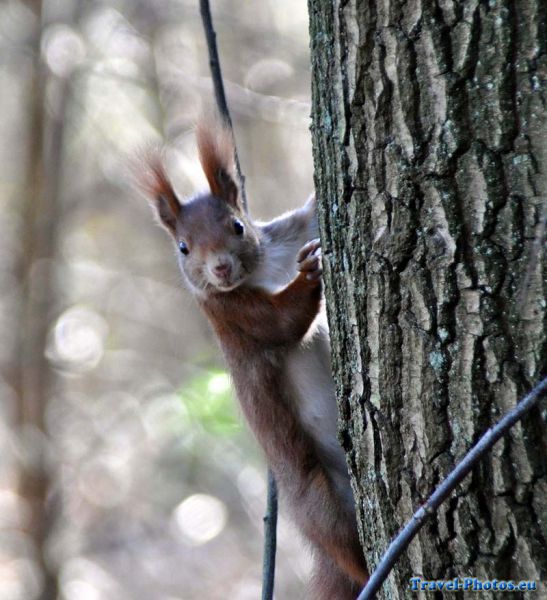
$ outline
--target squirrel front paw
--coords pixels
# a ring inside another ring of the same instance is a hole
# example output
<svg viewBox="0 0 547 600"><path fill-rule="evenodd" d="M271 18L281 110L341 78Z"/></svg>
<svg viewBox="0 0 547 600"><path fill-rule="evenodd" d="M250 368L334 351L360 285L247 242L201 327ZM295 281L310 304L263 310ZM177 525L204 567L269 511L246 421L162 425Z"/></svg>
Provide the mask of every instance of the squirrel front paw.
<svg viewBox="0 0 547 600"><path fill-rule="evenodd" d="M298 268L302 277L311 282L318 282L320 279L322 274L321 251L321 243L319 239L314 239L303 246L297 254Z"/></svg>

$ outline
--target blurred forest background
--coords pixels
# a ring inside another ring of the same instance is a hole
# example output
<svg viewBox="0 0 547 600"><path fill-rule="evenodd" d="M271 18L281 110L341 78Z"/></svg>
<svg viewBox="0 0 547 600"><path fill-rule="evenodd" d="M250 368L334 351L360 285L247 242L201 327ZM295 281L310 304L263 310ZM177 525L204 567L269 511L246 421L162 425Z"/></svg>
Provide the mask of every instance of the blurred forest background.
<svg viewBox="0 0 547 600"><path fill-rule="evenodd" d="M204 100L212 103L212 92L198 0L0 0L0 332L0 600L189 600L193 598L255 600L260 592L263 511L265 506L265 465L234 404L228 378L208 326L182 286L170 240L154 223L148 205L131 187L128 164L138 149L150 142L167 140L169 169L182 197L206 186L196 158L193 127ZM312 189L312 165L309 132L309 64L306 2L214 0L212 7L223 69L252 215L266 219L303 202ZM281 519L276 590L280 598L299 598L309 566L305 551L289 525Z"/></svg>

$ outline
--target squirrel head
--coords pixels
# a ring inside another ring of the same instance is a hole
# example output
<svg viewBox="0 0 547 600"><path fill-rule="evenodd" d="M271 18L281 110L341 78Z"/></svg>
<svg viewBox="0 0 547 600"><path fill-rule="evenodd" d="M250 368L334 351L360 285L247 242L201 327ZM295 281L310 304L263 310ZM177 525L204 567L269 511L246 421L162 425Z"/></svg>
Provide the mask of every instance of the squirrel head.
<svg viewBox="0 0 547 600"><path fill-rule="evenodd" d="M258 266L261 254L259 233L243 208L234 172L234 145L231 132L222 126L210 128L201 123L197 131L199 157L211 191L197 195L183 203L178 198L167 175L160 154L149 155L145 160L145 168L138 173L139 184L152 203L160 223L170 233L176 244L180 269L188 283L195 292L203 294L214 292L228 292L242 285Z"/></svg>

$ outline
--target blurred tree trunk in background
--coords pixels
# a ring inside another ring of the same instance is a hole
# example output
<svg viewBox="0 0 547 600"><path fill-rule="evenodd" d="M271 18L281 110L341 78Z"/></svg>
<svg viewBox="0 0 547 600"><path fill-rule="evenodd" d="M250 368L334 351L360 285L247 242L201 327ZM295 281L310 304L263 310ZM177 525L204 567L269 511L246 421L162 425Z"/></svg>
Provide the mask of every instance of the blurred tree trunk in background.
<svg viewBox="0 0 547 600"><path fill-rule="evenodd" d="M30 145L27 152L27 185L21 206L21 252L18 269L22 292L18 328L19 335L16 351L17 370L14 385L18 398L22 459L19 487L19 493L28 512L25 531L33 550L30 558L35 561L42 578L41 600L53 600L57 598L57 576L54 561L48 560L46 550L57 507L52 492L52 449L45 421L48 399L53 383L53 371L46 357L47 336L55 316L58 294L54 261L57 245L57 232L61 218L59 198L64 126L68 89L65 82L54 81L59 87L55 96L46 96L47 84L52 85L47 66L43 60L41 49L42 35L45 27L41 2L32 2L32 7L36 17L34 52L34 70L28 109Z"/></svg>
<svg viewBox="0 0 547 600"><path fill-rule="evenodd" d="M363 544L371 570L394 535L483 432L531 388L545 370L545 259L542 249L545 219L546 170L545 83L547 64L544 3L535 0L486 2L407 2L310 0L314 153L335 376L341 413L341 435L352 473ZM469 575L490 579L539 579L547 573L545 529L547 487L540 412L537 408L498 445L421 532L384 587L384 598L408 597L408 578L418 574L430 579Z"/></svg>

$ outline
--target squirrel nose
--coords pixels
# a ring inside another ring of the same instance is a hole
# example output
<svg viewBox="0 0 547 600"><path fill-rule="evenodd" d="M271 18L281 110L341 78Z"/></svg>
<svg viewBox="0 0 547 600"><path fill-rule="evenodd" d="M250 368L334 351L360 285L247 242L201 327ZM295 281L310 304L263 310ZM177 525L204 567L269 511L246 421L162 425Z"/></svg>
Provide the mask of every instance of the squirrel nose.
<svg viewBox="0 0 547 600"><path fill-rule="evenodd" d="M214 273L217 277L222 278L226 278L230 276L232 268L230 263L222 263L217 265L212 269Z"/></svg>

